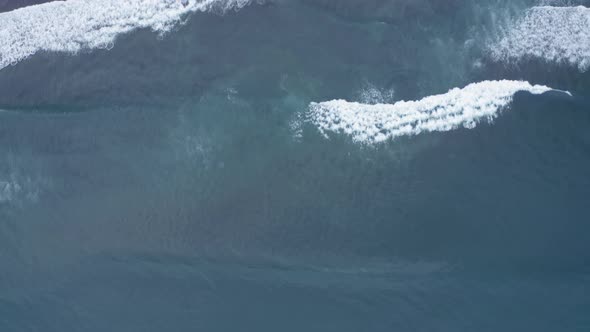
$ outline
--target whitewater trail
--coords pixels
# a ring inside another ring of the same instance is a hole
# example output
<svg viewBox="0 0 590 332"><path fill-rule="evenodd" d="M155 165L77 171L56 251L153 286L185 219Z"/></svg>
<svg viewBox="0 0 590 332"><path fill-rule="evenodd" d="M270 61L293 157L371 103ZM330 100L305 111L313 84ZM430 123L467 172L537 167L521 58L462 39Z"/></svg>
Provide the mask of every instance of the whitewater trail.
<svg viewBox="0 0 590 332"><path fill-rule="evenodd" d="M335 100L317 103L311 103L309 107L309 119L325 136L329 132L340 133L350 135L354 141L369 144L377 143L393 139L400 136L408 136L415 135L425 132L448 131L462 127L471 129L475 127L477 123L484 121L490 122L498 116L499 112L508 106L512 101L514 94L519 91L527 91L534 94L540 94L553 89L539 85L532 85L527 82L502 80L503 81L485 81L468 85L461 89L455 88L444 94L430 96L417 101L400 101L393 104L366 104L341 100Z"/></svg>
<svg viewBox="0 0 590 332"><path fill-rule="evenodd" d="M563 64L573 66L584 72L590 69L590 8L579 6L571 7L539 6L528 9L524 16L515 22L498 41L489 46L491 57L496 61L507 63L517 63L531 59L539 59L550 63ZM565 3L549 2L557 4L565 5Z"/></svg>
<svg viewBox="0 0 590 332"><path fill-rule="evenodd" d="M174 0L68 0L48 3L27 7L0 14L0 70L11 64L15 64L41 51L73 53L86 49L111 48L117 36L137 29L148 28L160 33L166 32L179 23L186 14L216 10L222 11L241 8L249 4L252 0L189 0L187 4Z"/></svg>

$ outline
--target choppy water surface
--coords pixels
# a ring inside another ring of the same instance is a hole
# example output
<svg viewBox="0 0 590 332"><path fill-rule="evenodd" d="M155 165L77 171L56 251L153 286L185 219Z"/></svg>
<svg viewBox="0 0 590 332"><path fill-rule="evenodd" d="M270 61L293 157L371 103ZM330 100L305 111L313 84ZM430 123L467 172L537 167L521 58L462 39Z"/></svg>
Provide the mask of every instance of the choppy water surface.
<svg viewBox="0 0 590 332"><path fill-rule="evenodd" d="M587 1L281 0L189 0L187 7L174 0L69 0L22 7L0 1L0 190L0 331L590 331L590 204L590 5Z"/></svg>

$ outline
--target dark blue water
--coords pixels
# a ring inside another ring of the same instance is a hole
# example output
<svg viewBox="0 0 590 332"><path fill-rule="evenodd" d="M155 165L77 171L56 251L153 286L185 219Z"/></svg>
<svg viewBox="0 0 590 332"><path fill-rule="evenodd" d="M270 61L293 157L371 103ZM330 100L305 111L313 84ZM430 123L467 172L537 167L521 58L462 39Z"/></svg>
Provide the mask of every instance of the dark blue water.
<svg viewBox="0 0 590 332"><path fill-rule="evenodd" d="M0 145L0 331L586 331L590 330L590 130L590 74L568 65L529 58L515 66L494 62L485 52L489 37L501 22L533 5L533 1L360 1L296 0L250 5L238 11L191 14L186 23L161 36L147 28L119 36L111 50L87 50L75 55L44 51L0 72ZM555 91L537 95L521 91L493 123L480 123L477 127L404 136L378 144L361 144L342 134L322 135L306 117L309 103L334 99L361 100L365 91L377 91L379 101L415 100L474 82L493 79L523 80L572 92L572 98Z"/></svg>

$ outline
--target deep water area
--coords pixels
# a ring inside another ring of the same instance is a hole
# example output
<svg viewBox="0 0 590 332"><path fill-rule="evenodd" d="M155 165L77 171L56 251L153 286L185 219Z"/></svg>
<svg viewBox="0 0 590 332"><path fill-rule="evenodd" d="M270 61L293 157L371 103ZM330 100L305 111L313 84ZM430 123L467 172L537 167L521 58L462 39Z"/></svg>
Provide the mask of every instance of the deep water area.
<svg viewBox="0 0 590 332"><path fill-rule="evenodd" d="M590 12L588 1L362 0L189 0L187 7L174 0L72 0L17 6L10 0L0 8L0 98L0 332L16 331L589 331L590 325Z"/></svg>

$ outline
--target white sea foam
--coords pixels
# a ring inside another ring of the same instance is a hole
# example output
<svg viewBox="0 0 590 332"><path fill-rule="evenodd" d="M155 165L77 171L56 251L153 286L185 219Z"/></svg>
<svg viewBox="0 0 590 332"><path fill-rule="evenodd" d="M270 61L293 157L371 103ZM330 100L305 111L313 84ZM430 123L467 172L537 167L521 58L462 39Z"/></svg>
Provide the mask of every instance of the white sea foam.
<svg viewBox="0 0 590 332"><path fill-rule="evenodd" d="M3 204L8 204L19 205L25 202L35 202L38 200L42 187L48 185L48 182L41 179L34 179L30 177L24 177L14 173L7 176L9 177L0 178L0 206Z"/></svg>
<svg viewBox="0 0 590 332"><path fill-rule="evenodd" d="M395 91L392 89L383 89L376 86L372 84L367 82L365 83L363 88L359 93L359 98L360 102L367 104L389 103L393 101L395 96Z"/></svg>
<svg viewBox="0 0 590 332"><path fill-rule="evenodd" d="M543 6L569 6L590 5L590 0L539 0L539 1L538 5Z"/></svg>
<svg viewBox="0 0 590 332"><path fill-rule="evenodd" d="M503 81L487 81L471 84L461 89L455 88L444 94L430 96L417 101L400 101L393 104L365 104L340 100L335 100L318 103L311 103L309 107L309 119L326 136L328 132L343 133L352 136L354 141L370 144L381 142L405 135L416 135L424 132L447 131L462 127L471 129L475 127L477 123L484 121L490 122L498 116L499 112L510 104L515 93L519 91L527 91L537 95L553 89L539 85L532 85L527 82L502 80Z"/></svg>
<svg viewBox="0 0 590 332"><path fill-rule="evenodd" d="M523 60L534 58L554 63L565 64L578 67L580 71L587 71L590 67L590 8L581 6L569 7L538 6L527 10L524 16L515 22L501 38L489 48L493 60L509 63L517 63Z"/></svg>
<svg viewBox="0 0 590 332"><path fill-rule="evenodd" d="M47 3L23 8L0 14L0 69L20 61L40 51L62 52L75 53L83 49L110 48L118 35L142 28L148 28L161 33L168 31L191 12L237 9L249 4L252 0L189 0L185 7L180 0L67 0Z"/></svg>
<svg viewBox="0 0 590 332"><path fill-rule="evenodd" d="M0 203L4 203L12 201L13 197L19 194L22 189L20 185L18 183L7 181L0 180Z"/></svg>

